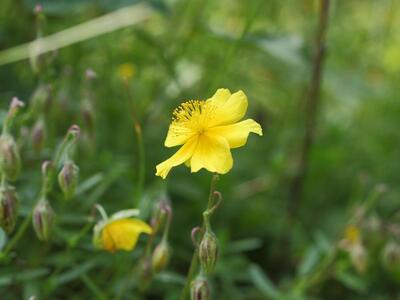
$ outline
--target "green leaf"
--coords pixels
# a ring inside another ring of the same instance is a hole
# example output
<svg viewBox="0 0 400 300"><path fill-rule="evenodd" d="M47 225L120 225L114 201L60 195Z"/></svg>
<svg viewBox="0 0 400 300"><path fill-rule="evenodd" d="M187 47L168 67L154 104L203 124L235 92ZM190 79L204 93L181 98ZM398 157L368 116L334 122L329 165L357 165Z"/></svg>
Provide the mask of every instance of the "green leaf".
<svg viewBox="0 0 400 300"><path fill-rule="evenodd" d="M280 293L274 285L263 271L260 266L256 265L257 264L252 264L249 269L249 273L251 281L252 281L255 286L263 295L269 299L276 299L280 298Z"/></svg>

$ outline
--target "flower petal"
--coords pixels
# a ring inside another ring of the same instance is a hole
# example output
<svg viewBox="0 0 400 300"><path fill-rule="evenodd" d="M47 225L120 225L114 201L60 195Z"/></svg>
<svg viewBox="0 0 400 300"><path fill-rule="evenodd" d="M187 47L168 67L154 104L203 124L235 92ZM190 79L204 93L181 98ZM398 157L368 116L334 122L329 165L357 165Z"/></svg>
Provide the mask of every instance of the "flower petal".
<svg viewBox="0 0 400 300"><path fill-rule="evenodd" d="M214 127L207 130L207 131L215 135L222 136L228 141L230 148L235 148L240 147L246 144L248 136L251 132L255 133L262 136L262 129L260 125L255 121L251 119L246 119L246 120L230 125L220 126Z"/></svg>
<svg viewBox="0 0 400 300"><path fill-rule="evenodd" d="M191 159L191 172L196 172L203 168L207 169L208 171L223 174L227 173L231 169L233 165L233 161L232 157L227 140L221 136L217 136L210 134L203 134L199 137L199 141Z"/></svg>
<svg viewBox="0 0 400 300"><path fill-rule="evenodd" d="M241 90L231 95L229 90L223 89L218 89L214 96L207 100L208 109L213 110L213 118L208 122L208 127L231 124L236 122L243 118L247 110L248 103L247 96Z"/></svg>
<svg viewBox="0 0 400 300"><path fill-rule="evenodd" d="M102 245L104 249L108 251L113 252L117 250L123 250L127 251L131 250L135 247L140 234L145 233L149 234L152 232L152 228L144 222L138 219L121 219L109 223L103 228L102 235Z"/></svg>
<svg viewBox="0 0 400 300"><path fill-rule="evenodd" d="M181 164L188 160L193 154L195 150L196 146L198 142L198 137L194 136L187 141L175 154L168 159L161 163L156 166L156 176L160 176L164 179L165 179L171 169L172 168Z"/></svg>
<svg viewBox="0 0 400 300"><path fill-rule="evenodd" d="M176 146L181 145L188 141L195 133L192 129L186 126L184 126L184 123L180 122L172 122L169 127L168 133L164 144L167 147L172 147Z"/></svg>

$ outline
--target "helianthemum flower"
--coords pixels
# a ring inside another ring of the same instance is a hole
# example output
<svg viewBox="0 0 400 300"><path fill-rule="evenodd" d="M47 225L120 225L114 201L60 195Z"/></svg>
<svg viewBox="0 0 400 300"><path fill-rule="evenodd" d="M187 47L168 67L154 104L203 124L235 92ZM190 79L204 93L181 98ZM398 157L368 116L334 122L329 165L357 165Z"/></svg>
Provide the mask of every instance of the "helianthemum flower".
<svg viewBox="0 0 400 300"><path fill-rule="evenodd" d="M136 210L127 210L123 211L120 211L109 218L105 216L106 217L95 225L93 241L96 247L102 248L110 252L114 252L118 250L122 250L129 251L134 249L137 243L139 237L141 233L152 234L152 229L148 224L141 220L136 218L130 218L134 215L137 215L138 211Z"/></svg>
<svg viewBox="0 0 400 300"><path fill-rule="evenodd" d="M193 100L181 104L173 113L173 119L170 125L165 144L166 147L171 147L183 145L172 157L156 166L156 175L166 178L170 170L174 167L184 163L191 168L191 172L196 172L203 168L215 173L224 174L228 172L233 166L233 161L230 149L240 147L246 144L248 135L252 132L262 136L262 128L258 123L251 119L240 121L244 116L247 110L248 103L247 98L243 91L239 91L233 94L227 89L218 89L216 93L209 99L205 101Z"/></svg>

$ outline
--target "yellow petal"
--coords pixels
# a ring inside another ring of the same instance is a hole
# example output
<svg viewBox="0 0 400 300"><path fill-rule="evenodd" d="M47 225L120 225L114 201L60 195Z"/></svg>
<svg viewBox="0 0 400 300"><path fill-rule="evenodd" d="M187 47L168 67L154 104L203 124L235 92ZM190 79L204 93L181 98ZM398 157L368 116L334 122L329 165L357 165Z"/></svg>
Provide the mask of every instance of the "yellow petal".
<svg viewBox="0 0 400 300"><path fill-rule="evenodd" d="M167 147L172 147L176 146L181 145L187 142L195 133L192 129L185 125L184 123L172 122L169 127L168 133L164 145Z"/></svg>
<svg viewBox="0 0 400 300"><path fill-rule="evenodd" d="M193 154L194 151L198 142L198 140L197 136L194 136L187 141L175 154L168 159L161 163L156 166L156 175L161 177L165 179L171 169L172 168L181 164L188 160Z"/></svg>
<svg viewBox="0 0 400 300"><path fill-rule="evenodd" d="M251 132L255 133L262 136L262 129L260 125L255 121L251 119L248 119L231 125L219 126L208 129L207 131L215 135L223 136L227 140L229 144L230 148L235 148L240 147L246 144L248 136Z"/></svg>
<svg viewBox="0 0 400 300"><path fill-rule="evenodd" d="M144 222L138 219L121 219L108 223L103 229L101 239L103 248L108 251L113 252L117 250L123 250L128 251L133 249L136 245L138 238L141 233L145 233L149 234L152 232L152 228Z"/></svg>
<svg viewBox="0 0 400 300"><path fill-rule="evenodd" d="M191 159L191 172L196 172L203 168L204 168L211 172L215 172L220 174L224 174L228 172L233 166L233 160L230 152L229 145L226 139L220 136L217 136L205 133L200 136L200 137L195 151Z"/></svg>
<svg viewBox="0 0 400 300"><path fill-rule="evenodd" d="M243 91L239 91L231 95L229 90L223 89L219 89L214 95L214 96L207 100L208 109L213 110L213 116L208 123L208 127L211 127L221 125L227 125L232 124L242 119L245 114L247 110L248 102L247 97Z"/></svg>

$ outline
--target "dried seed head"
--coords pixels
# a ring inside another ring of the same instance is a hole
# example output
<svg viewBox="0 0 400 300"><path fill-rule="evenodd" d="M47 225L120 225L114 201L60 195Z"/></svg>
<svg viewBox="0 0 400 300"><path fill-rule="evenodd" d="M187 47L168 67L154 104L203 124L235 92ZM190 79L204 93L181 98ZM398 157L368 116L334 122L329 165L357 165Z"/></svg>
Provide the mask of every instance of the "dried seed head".
<svg viewBox="0 0 400 300"><path fill-rule="evenodd" d="M74 196L78 184L79 174L79 167L72 161L68 161L64 163L63 167L58 176L58 182L61 189L66 199L69 199Z"/></svg>
<svg viewBox="0 0 400 300"><path fill-rule="evenodd" d="M196 277L196 279L192 281L191 286L191 300L210 300L211 298L211 290L209 284L207 280L204 276L200 275Z"/></svg>
<svg viewBox="0 0 400 300"><path fill-rule="evenodd" d="M17 219L18 215L19 201L14 187L10 186L0 187L0 225L7 233L11 233L14 229Z"/></svg>
<svg viewBox="0 0 400 300"><path fill-rule="evenodd" d="M214 233L210 230L206 230L206 231L200 243L199 248L199 258L202 268L206 274L208 274L212 273L215 267L218 257L218 242L217 238Z"/></svg>
<svg viewBox="0 0 400 300"><path fill-rule="evenodd" d="M33 226L37 236L39 240L44 241L48 241L50 236L51 230L53 226L55 219L55 214L49 203L47 199L43 198L38 201L35 207L33 213Z"/></svg>
<svg viewBox="0 0 400 300"><path fill-rule="evenodd" d="M0 172L4 173L7 179L12 180L16 180L20 172L21 166L21 160L17 144L16 144L15 140L12 136L7 134L0 135Z"/></svg>
<svg viewBox="0 0 400 300"><path fill-rule="evenodd" d="M170 258L170 248L167 241L162 240L155 248L152 255L152 268L155 273L162 272L160 271L164 270L168 263Z"/></svg>

